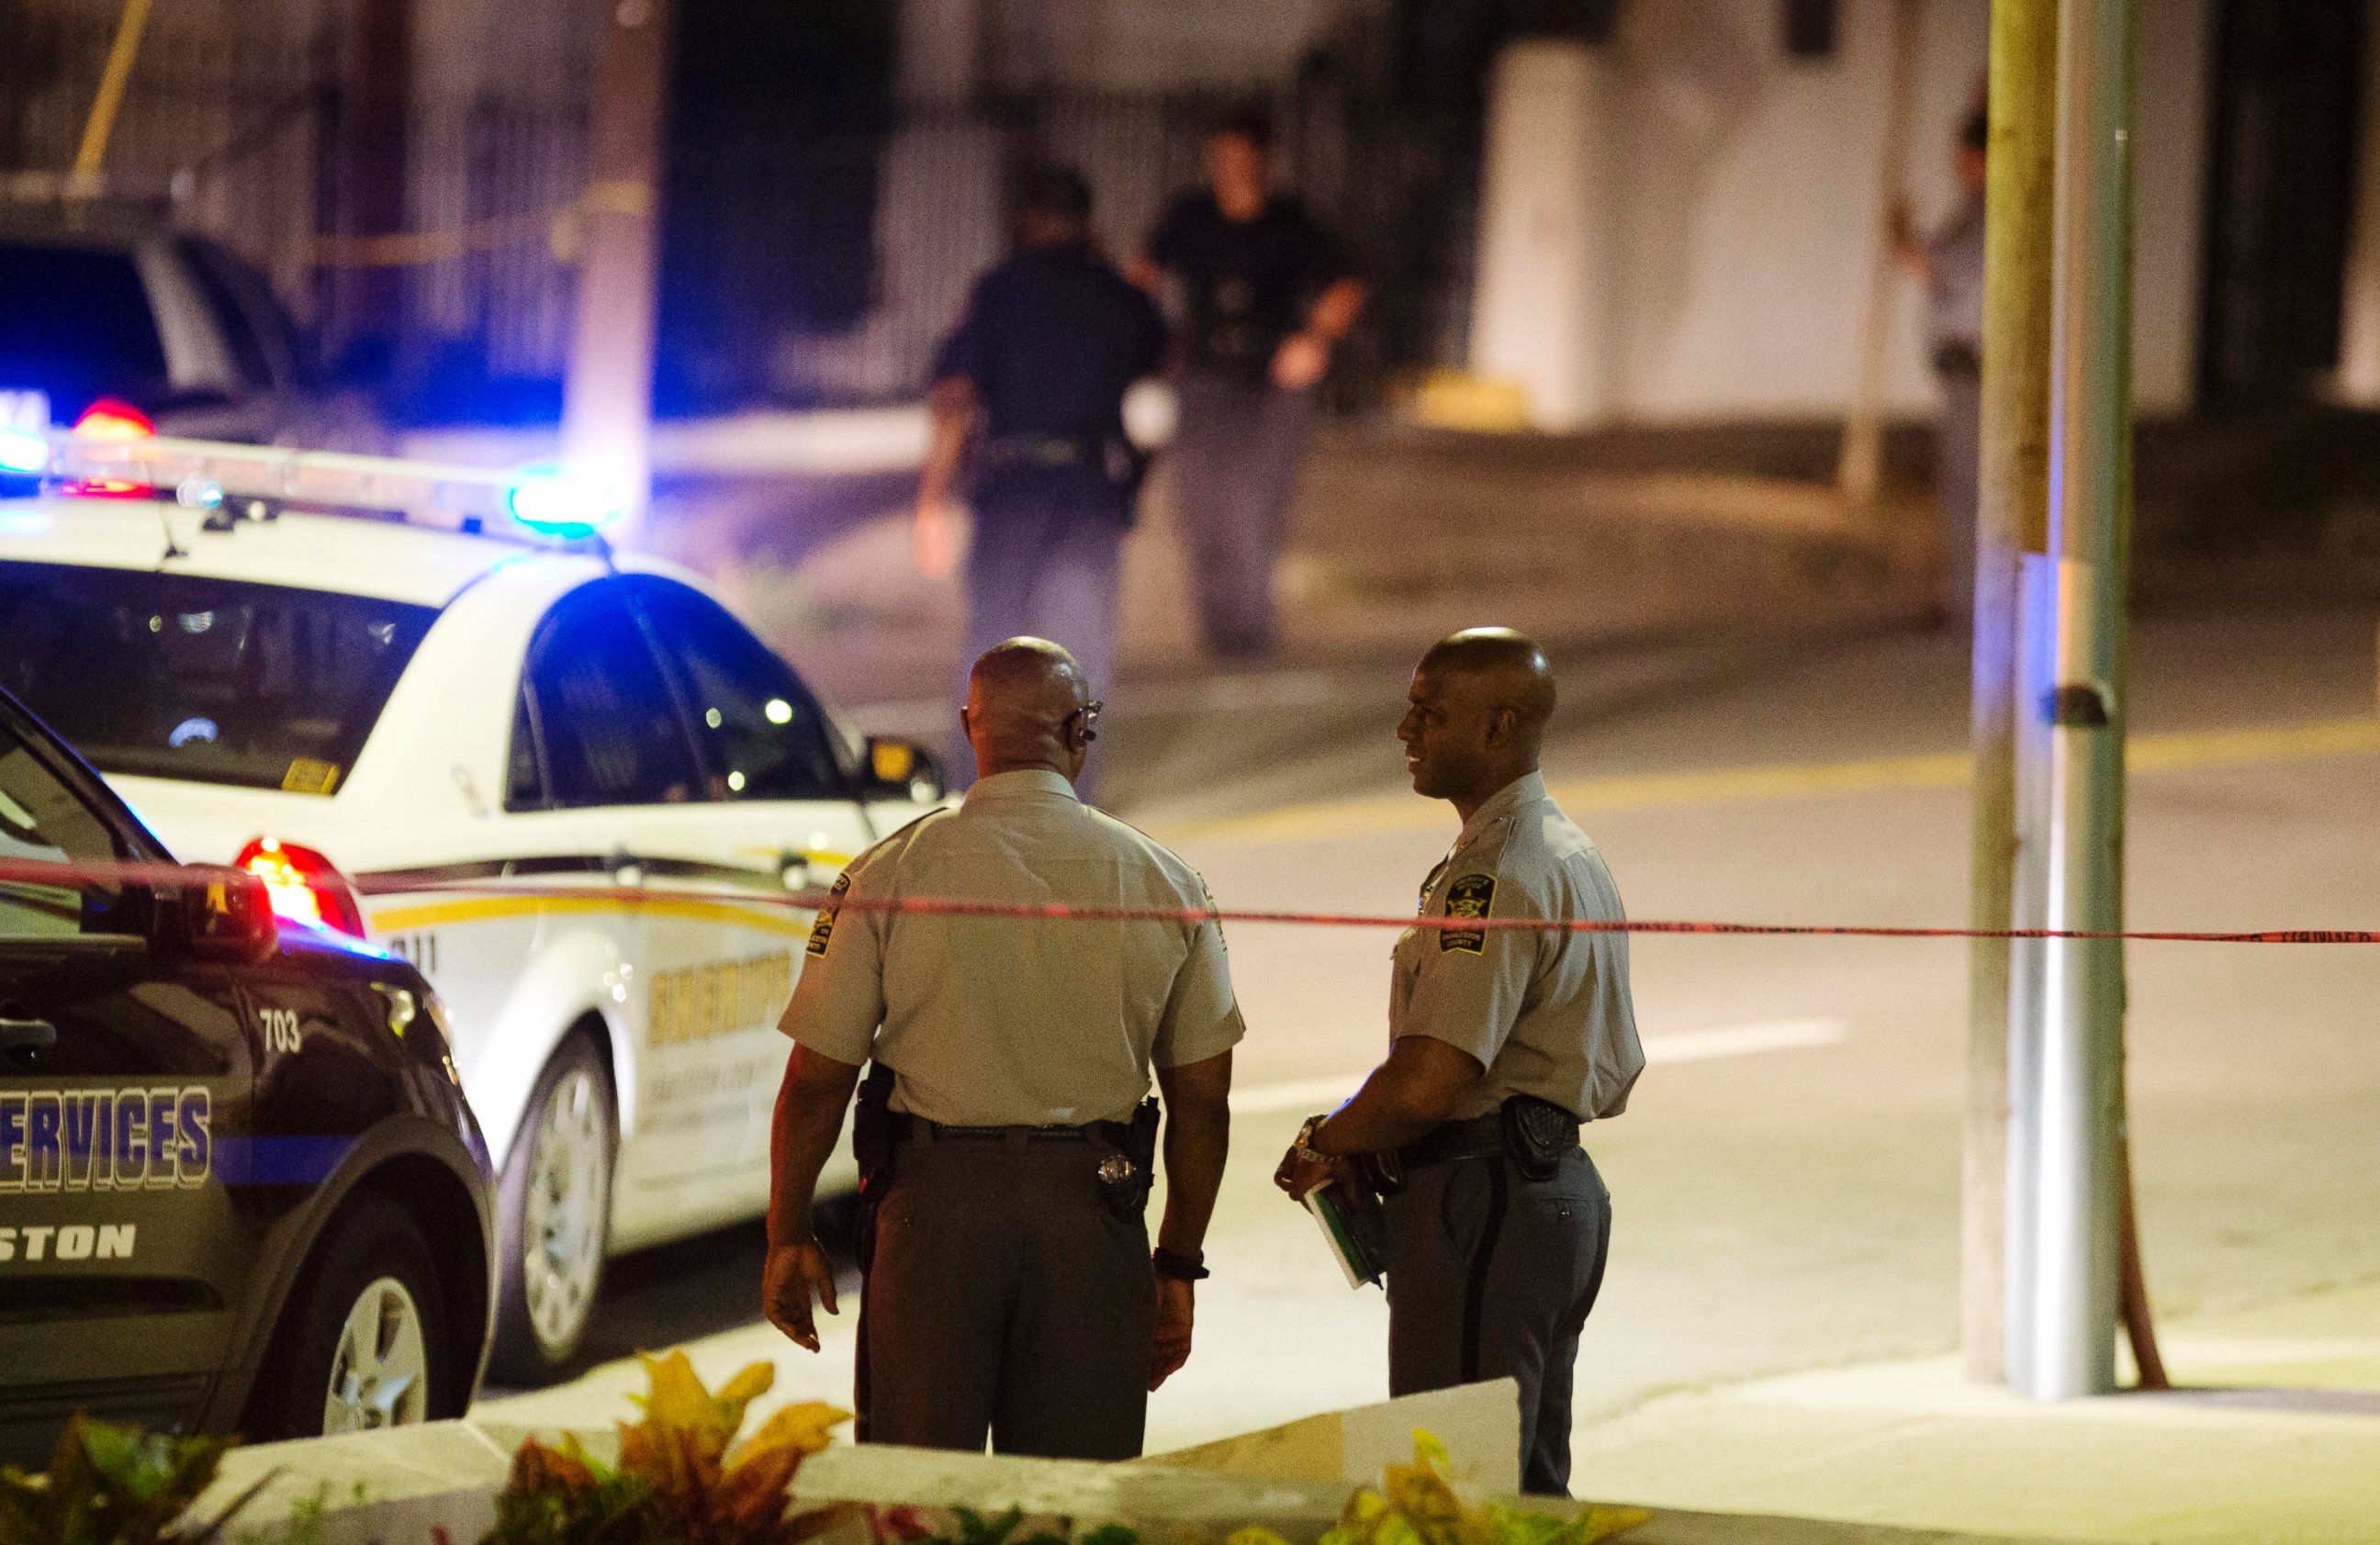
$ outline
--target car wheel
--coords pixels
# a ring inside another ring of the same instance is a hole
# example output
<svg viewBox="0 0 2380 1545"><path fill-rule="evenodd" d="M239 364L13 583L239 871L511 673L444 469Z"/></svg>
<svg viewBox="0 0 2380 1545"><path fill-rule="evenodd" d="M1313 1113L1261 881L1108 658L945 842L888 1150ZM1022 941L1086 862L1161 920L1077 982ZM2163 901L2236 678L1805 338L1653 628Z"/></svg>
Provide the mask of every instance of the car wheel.
<svg viewBox="0 0 2380 1545"><path fill-rule="evenodd" d="M502 1177L500 1197L502 1266L492 1374L502 1382L539 1385L565 1372L581 1346L595 1303L608 1246L613 1182L617 1151L617 1117L612 1082L602 1056L588 1036L577 1033L558 1046L536 1084Z"/></svg>
<svg viewBox="0 0 2380 1545"><path fill-rule="evenodd" d="M457 1361L449 1344L434 1256L418 1224L400 1205L368 1192L350 1202L317 1246L302 1286L285 1312L272 1360L264 1372L255 1437L267 1440L307 1437L407 1425L461 1414L462 1403L450 1387Z"/></svg>

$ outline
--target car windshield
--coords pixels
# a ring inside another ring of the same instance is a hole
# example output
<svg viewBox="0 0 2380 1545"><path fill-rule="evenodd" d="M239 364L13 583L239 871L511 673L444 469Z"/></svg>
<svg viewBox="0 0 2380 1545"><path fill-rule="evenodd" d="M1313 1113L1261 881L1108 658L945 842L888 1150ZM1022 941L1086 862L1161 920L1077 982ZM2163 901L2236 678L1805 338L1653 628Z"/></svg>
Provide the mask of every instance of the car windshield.
<svg viewBox="0 0 2380 1545"><path fill-rule="evenodd" d="M328 794L334 792L356 758L403 670L436 615L435 609L358 597L167 573L48 564L0 563L0 685L5 685L98 768L115 773Z"/></svg>
<svg viewBox="0 0 2380 1545"><path fill-rule="evenodd" d="M166 359L143 282L130 255L121 250L0 242L0 391L41 391L49 393L55 414L68 421L98 396L144 397L165 386Z"/></svg>

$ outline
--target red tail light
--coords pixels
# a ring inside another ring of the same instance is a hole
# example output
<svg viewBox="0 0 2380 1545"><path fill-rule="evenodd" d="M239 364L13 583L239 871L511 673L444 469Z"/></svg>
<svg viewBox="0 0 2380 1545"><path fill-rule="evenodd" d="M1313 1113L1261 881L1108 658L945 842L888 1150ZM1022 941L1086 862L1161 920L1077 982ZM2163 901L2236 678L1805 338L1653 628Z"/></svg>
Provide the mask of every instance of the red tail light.
<svg viewBox="0 0 2380 1545"><path fill-rule="evenodd" d="M334 930L360 939L367 935L357 898L346 878L328 859L314 850L261 837L247 844L234 863L263 882L278 917L314 927Z"/></svg>
<svg viewBox="0 0 2380 1545"><path fill-rule="evenodd" d="M129 440L153 438L156 432L153 421L139 408L117 399L103 397L91 404L78 419L71 429L74 434L87 438L104 440Z"/></svg>
<svg viewBox="0 0 2380 1545"><path fill-rule="evenodd" d="M91 404L75 422L72 432L81 438L109 441L126 441L153 438L156 432L153 421L139 408L118 399L103 397ZM67 493L89 497L149 497L153 491L150 487L110 479L69 480L62 486Z"/></svg>

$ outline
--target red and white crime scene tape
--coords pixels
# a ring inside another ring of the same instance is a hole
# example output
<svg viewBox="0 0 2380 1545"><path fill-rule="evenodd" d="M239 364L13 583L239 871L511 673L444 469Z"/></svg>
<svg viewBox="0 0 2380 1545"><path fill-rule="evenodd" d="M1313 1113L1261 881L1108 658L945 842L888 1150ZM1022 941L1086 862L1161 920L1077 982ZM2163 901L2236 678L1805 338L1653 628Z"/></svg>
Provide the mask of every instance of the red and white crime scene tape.
<svg viewBox="0 0 2380 1545"><path fill-rule="evenodd" d="M1098 923L1135 922L1476 931L1483 930L1644 935L1803 936L1916 939L2058 939L2198 944L2380 945L2380 930L2290 928L2239 931L1934 927L1908 925L1781 923L1710 921L1503 918L1212 908L1132 907L1064 903L1025 903L956 898L836 896L816 887L779 894L737 888L699 888L440 878L415 880L379 875L368 888L370 898L433 892L598 900L625 905L673 901L928 915ZM0 883L68 888L83 884L188 885L260 883L243 872L221 866L127 862L68 862L0 858Z"/></svg>

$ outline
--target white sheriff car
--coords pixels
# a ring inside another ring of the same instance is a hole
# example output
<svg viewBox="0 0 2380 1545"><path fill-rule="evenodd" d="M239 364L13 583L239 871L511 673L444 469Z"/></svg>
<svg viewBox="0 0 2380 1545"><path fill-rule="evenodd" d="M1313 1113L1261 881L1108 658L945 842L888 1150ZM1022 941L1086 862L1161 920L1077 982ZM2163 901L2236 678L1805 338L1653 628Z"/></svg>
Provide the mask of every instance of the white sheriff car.
<svg viewBox="0 0 2380 1545"><path fill-rule="evenodd" d="M765 1204L771 1114L787 1045L773 1029L800 965L810 918L787 894L829 883L851 855L927 811L941 795L930 763L905 742L855 740L777 657L685 573L587 541L542 540L516 519L568 499L565 483L370 459L148 439L106 446L53 433L45 493L0 503L0 681L69 740L185 861L237 863L268 880L279 910L365 936L418 964L449 1007L465 1087L501 1168L501 1280L494 1373L520 1382L553 1376L571 1361L585 1331L606 1255L755 1215ZM327 512L341 506L409 509L404 519ZM0 450L30 464L41 453L23 441Z"/></svg>

